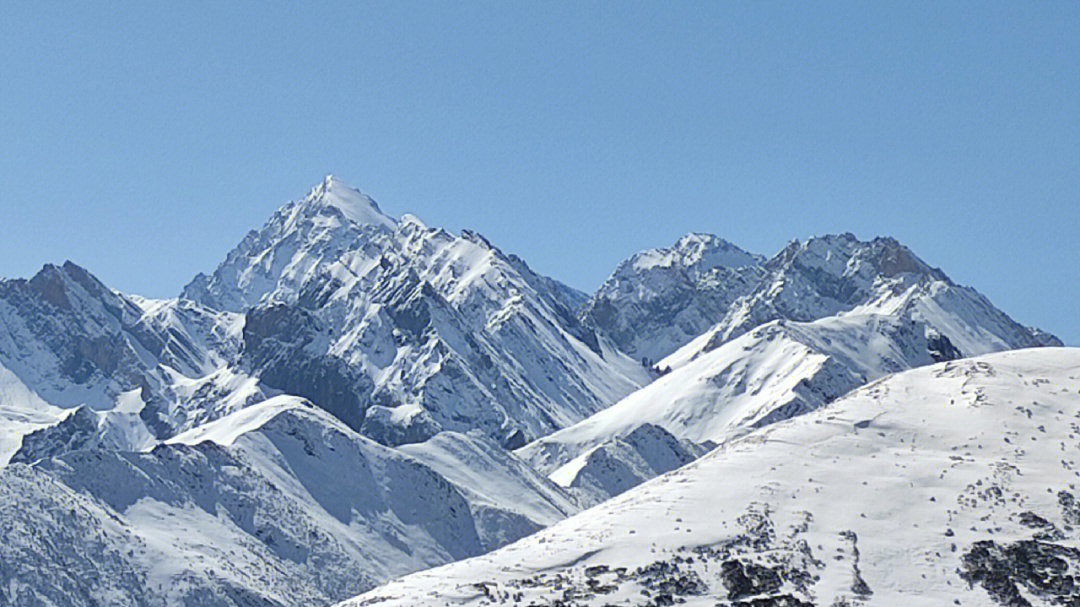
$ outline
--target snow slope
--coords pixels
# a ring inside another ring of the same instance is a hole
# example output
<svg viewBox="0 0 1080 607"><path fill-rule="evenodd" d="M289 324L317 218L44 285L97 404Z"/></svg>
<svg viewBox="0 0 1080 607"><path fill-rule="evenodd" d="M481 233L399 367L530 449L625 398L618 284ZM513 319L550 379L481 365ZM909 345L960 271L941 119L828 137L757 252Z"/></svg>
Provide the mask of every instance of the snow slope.
<svg viewBox="0 0 1080 607"><path fill-rule="evenodd" d="M1080 432L1080 349L1047 348L1008 352L932 365L876 381L817 411L763 428L720 447L701 459L510 546L484 556L408 576L344 604L349 605L411 605L547 604L558 597L564 605L652 604L721 605L1032 605L1073 604L1080 596L1071 576L1080 568L1077 437Z"/></svg>
<svg viewBox="0 0 1080 607"><path fill-rule="evenodd" d="M54 449L109 445L121 449L140 449L157 436L167 435L223 412L211 389L186 391L183 386L200 382L239 353L241 316L212 310L200 305L176 300L149 300L112 291L83 268L69 262L61 266L47 265L30 280L0 280L0 381L4 386L0 395L0 462L6 463L22 445L24 435L35 434L34 444L25 457L47 456Z"/></svg>
<svg viewBox="0 0 1080 607"><path fill-rule="evenodd" d="M612 440L626 436L644 424L654 424L678 438L700 443L725 441L762 426L818 408L874 378L933 362L922 325L890 316L866 314L848 314L806 323L773 321L701 355L603 411L579 423L542 438L516 452L562 485L573 485L593 450Z"/></svg>
<svg viewBox="0 0 1080 607"><path fill-rule="evenodd" d="M711 441L699 444L685 439L679 439L660 426L647 422L634 426L631 431L614 436L587 450L564 466L557 469L551 474L551 478L564 486L583 504L594 505L624 492L645 481L690 463L715 446Z"/></svg>
<svg viewBox="0 0 1080 607"><path fill-rule="evenodd" d="M42 399L9 370L0 363L0 466L5 465L20 447L23 436L57 423L65 416L64 410L49 404Z"/></svg>
<svg viewBox="0 0 1080 607"><path fill-rule="evenodd" d="M799 429L815 441L817 426L783 420L804 414L818 420L843 394L885 375L961 355L1060 342L1045 333L1019 325L972 289L956 285L890 238L863 242L848 234L791 244L769 261L710 235L689 234L669 249L643 251L622 264L591 298L543 275L474 232L449 233L410 216L387 217L370 198L329 176L301 199L287 204L244 238L210 275L198 275L176 299L156 300L115 292L76 264L48 265L30 280L0 280L0 604L257 605L328 604L408 573L497 549L571 516L585 521L646 507L660 486L675 496L712 462L686 466L717 444L728 454L765 439L770 425ZM838 555L859 588L878 588L882 580L860 577L855 534L841 534L842 554L811 557L797 538L769 548L769 507L718 518L719 525L755 526L736 543L699 558L718 559L731 603L761 605L743 591L783 578L786 589L808 601L839 595L832 578ZM644 572L578 571L593 579L590 593L610 584L662 605L666 595L711 590L705 573L672 556ZM768 467L724 469L710 481L736 500L743 488L723 483L781 469L779 451L763 450ZM768 569L729 557L749 544L761 564L782 556L803 569ZM1023 511L1013 517L1050 538L1072 529ZM975 569L1003 554L1046 557L1014 545L971 552ZM578 578L557 581L543 573L530 593L577 592ZM681 468L689 480L635 488L650 478ZM961 362L947 371L980 382L982 366ZM550 535L522 541L542 557ZM580 514L581 509L625 492L628 497ZM791 479L779 476L774 485L802 495ZM848 474L865 464L853 456L843 463ZM695 511L695 528L716 523ZM788 466L813 458L794 451ZM658 543L677 537L659 526ZM1037 549L1072 557L1058 545ZM1028 353L1030 365L1054 360ZM494 593L494 588L473 586L467 592Z"/></svg>
<svg viewBox="0 0 1080 607"><path fill-rule="evenodd" d="M73 451L29 465L11 464L0 472L0 592L8 604L269 605L328 604L408 572L478 554L518 538L576 509L559 489L495 446L490 453L481 442L453 435L430 445L413 445L413 450L452 473L450 480L412 456L365 439L319 408L293 396L277 396L183 433L143 454L99 449Z"/></svg>
<svg viewBox="0 0 1080 607"><path fill-rule="evenodd" d="M403 445L398 449L430 467L456 486L468 500L485 551L504 545L552 524L580 510L576 501L561 488L514 455L478 433L463 434L443 431L426 442Z"/></svg>
<svg viewBox="0 0 1080 607"><path fill-rule="evenodd" d="M612 484L601 477L625 475L620 469L629 465L617 453L635 457L614 443L644 424L654 424L676 437L699 443L720 442L760 426L810 411L876 377L942 360L1020 347L1061 344L1054 336L1018 325L973 289L954 284L938 269L932 268L895 240L882 237L866 243L847 233L794 242L758 268L758 285L729 303L720 322L654 364L657 371L670 373L589 419L537 440L517 453L564 486L582 485L585 476L595 477L589 484L626 488L627 481ZM623 292L648 291L658 278L640 272L625 279ZM646 252L631 260L647 266L672 267L672 251L662 254ZM667 318L671 309L698 309L690 298L674 304L660 317ZM674 442L659 448L673 458ZM677 257L693 267L694 256Z"/></svg>

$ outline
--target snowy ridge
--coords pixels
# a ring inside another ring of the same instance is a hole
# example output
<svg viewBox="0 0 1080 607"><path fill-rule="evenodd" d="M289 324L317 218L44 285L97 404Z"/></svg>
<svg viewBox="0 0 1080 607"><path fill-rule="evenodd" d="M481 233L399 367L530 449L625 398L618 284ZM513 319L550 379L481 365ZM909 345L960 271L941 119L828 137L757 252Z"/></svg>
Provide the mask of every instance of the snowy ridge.
<svg viewBox="0 0 1080 607"><path fill-rule="evenodd" d="M700 443L725 441L759 427L815 409L867 382L887 374L933 363L922 325L890 316L849 314L808 323L773 321L701 355L607 409L575 425L546 436L516 452L562 485L571 485L594 449L608 441L628 435L643 424L655 424L678 438Z"/></svg>
<svg viewBox="0 0 1080 607"><path fill-rule="evenodd" d="M351 248L362 248L379 233L392 231L396 225L396 220L383 214L370 198L329 175L302 199L291 202L277 210L260 230L249 232L210 276L199 274L184 290L182 297L217 309L240 313L267 297L287 298L295 295L303 281L317 271L317 264L323 252L342 252ZM368 249L371 256L377 256L377 251ZM373 262L370 257L357 262Z"/></svg>
<svg viewBox="0 0 1080 607"><path fill-rule="evenodd" d="M197 380L233 359L239 346L239 316L176 300L149 300L112 291L83 268L69 262L59 266L47 265L30 280L0 281L0 363L8 392L0 405L0 418L5 429L0 460L5 462L14 455L24 435L36 434L32 457L47 455L47 448L75 448L95 445L138 450L154 440L212 415L200 395L173 388ZM90 408L75 417L62 409Z"/></svg>
<svg viewBox="0 0 1080 607"><path fill-rule="evenodd" d="M878 238L864 243L848 233L813 238L805 242L794 241L765 264L766 275L752 293L740 298L711 332L705 348L713 348L763 323L777 319L810 321L844 312L893 314L924 322L951 341L965 357L1008 349L1041 346L1061 346L1060 340L1044 332L1019 325L973 289L954 284L943 272L928 265L892 238Z"/></svg>
<svg viewBox="0 0 1080 607"><path fill-rule="evenodd" d="M216 605L330 603L410 571L477 554L517 539L576 509L559 490L519 462L498 461L511 456L464 437L451 437L430 446L416 445L414 449L457 475L452 482L411 456L359 436L323 410L295 397L275 397L180 435L146 453L125 453L112 450L77 450L30 465L14 464L0 471L0 509L5 521L22 521L21 525L0 527L0 587L16 605L50 600L70 604L188 605L209 602ZM489 462L486 485L461 477L462 470L479 460ZM57 507L79 513L77 527L49 516ZM114 570L126 571L130 588L111 588ZM88 554L79 572L63 572L64 565L81 556L84 546ZM496 478L510 489L491 493ZM520 501L524 512L504 508ZM62 583L45 582L54 573ZM57 548L53 538L67 538ZM458 462L459 450L469 454Z"/></svg>
<svg viewBox="0 0 1080 607"><path fill-rule="evenodd" d="M1075 457L1071 454L1080 417L1080 350L1050 348L1009 352L929 366L872 383L818 411L764 428L723 446L694 463L638 487L610 501L491 554L402 578L344 605L479 605L507 601L527 604L559 595L567 605L666 604L678 600L689 606L725 604L847 605L977 605L1066 604L1080 597L1067 577L1080 566L1076 523L1080 521Z"/></svg>
<svg viewBox="0 0 1080 607"><path fill-rule="evenodd" d="M864 242L847 233L794 242L761 266L760 283L714 315L724 319L654 365L660 373L673 372L593 417L541 439L520 450L519 454L564 486L587 484L622 488L649 477L647 470L631 462L639 457L618 442L644 424L657 425L677 438L700 444L728 440L751 429L810 411L873 379L940 360L1030 346L1061 345L1055 337L1017 324L974 289L953 284L944 273L920 260L908 249L889 237ZM690 235L669 251L641 253L619 267L668 267L680 260L691 267L701 259L687 243L701 243L702 236ZM642 273L622 285L623 292L650 288L659 279ZM689 296L667 306L657 318L669 319L674 311L700 309ZM683 457L678 447L668 440L665 458ZM612 298L624 310L636 310L631 298ZM599 293L619 282L612 279Z"/></svg>
<svg viewBox="0 0 1080 607"><path fill-rule="evenodd" d="M30 389L9 370L0 365L0 439L0 466L5 465L18 450L25 435L57 423L65 416L64 410L49 404Z"/></svg>
<svg viewBox="0 0 1080 607"><path fill-rule="evenodd" d="M234 413L183 432L165 441L168 444L183 444L193 446L205 441L209 441L225 446L230 446L241 436L250 432L256 431L271 420L287 411L310 408L310 404L299 398L290 396L277 396L239 410ZM315 411L310 411L311 415L318 415Z"/></svg>
<svg viewBox="0 0 1080 607"><path fill-rule="evenodd" d="M556 470L550 475L553 480L566 487L584 504L594 505L624 492L645 481L690 463L715 446L710 440L700 444L684 439L680 440L660 426L646 422L637 426L631 431L607 439Z"/></svg>
<svg viewBox="0 0 1080 607"><path fill-rule="evenodd" d="M431 467L462 491L469 502L484 549L489 550L525 536L579 511L577 503L559 487L515 456L478 433L465 434L443 432L423 443L403 445L400 450Z"/></svg>
<svg viewBox="0 0 1080 607"><path fill-rule="evenodd" d="M960 491L897 522L900 534L942 513L978 530L989 519L995 534L1017 522L1051 545L988 544L951 526L945 535L972 541L957 548L961 580L1013 604L999 574L1022 560L1064 559L1070 572L1080 513L1071 488L1056 488L1074 471L1072 459L1049 460L1048 438L1065 454L1077 429L1064 412L1076 400L1076 350L1056 349L927 366L973 354L1060 343L1051 335L1017 324L973 289L957 285L891 238L862 242L847 233L794 242L768 261L709 234L689 234L669 247L631 256L591 297L543 275L473 231L452 234L409 215L389 217L369 197L329 176L245 237L210 275L198 275L178 298L157 300L115 292L76 264L48 265L30 280L0 280L0 605L327 605L413 572L517 544L484 560L403 580L389 588L402 604L550 601L569 605L617 603L771 605L895 604L918 574L958 588L953 560L931 575L916 566L893 581L866 570L900 566L881 525L848 523L847 495L861 495L853 476L867 469L886 504L850 501L879 517L900 486ZM1001 515L997 498L1009 495L1002 461L1049 485L1059 501L1058 519L1034 495L1015 502L1035 508ZM963 432L975 432L958 448L967 486L905 476L908 462L934 460ZM1017 592L1035 602L1046 581L1016 578ZM921 544L898 552L932 562ZM1003 432L1014 451L986 447ZM975 477L980 465L1004 472ZM991 479L1002 492L983 495Z"/></svg>
<svg viewBox="0 0 1080 607"><path fill-rule="evenodd" d="M332 175L327 175L321 184L314 187L307 197L340 210L345 217L356 224L364 224L381 225L392 230L395 226L396 221L383 213L375 201L358 190L349 186Z"/></svg>

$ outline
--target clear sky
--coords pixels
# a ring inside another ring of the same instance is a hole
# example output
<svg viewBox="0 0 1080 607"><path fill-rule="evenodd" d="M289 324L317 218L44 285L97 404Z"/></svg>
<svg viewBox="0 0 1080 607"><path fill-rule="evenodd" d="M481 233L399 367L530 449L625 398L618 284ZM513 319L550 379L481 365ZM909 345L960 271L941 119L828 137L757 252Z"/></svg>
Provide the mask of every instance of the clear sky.
<svg viewBox="0 0 1080 607"><path fill-rule="evenodd" d="M959 282L974 286L1020 322L1038 325L1080 346L1080 2L700 2L339 2L28 2L0 1L0 276L30 276L44 263L72 259L120 290L161 297L175 295L197 271L210 271L247 230L261 225L273 210L333 172L363 190L394 215L411 211L430 225L476 229L538 270L584 290L594 290L620 260L643 248L668 245L687 231L714 232L747 249L772 255L790 239L848 230L863 238L891 234Z"/></svg>

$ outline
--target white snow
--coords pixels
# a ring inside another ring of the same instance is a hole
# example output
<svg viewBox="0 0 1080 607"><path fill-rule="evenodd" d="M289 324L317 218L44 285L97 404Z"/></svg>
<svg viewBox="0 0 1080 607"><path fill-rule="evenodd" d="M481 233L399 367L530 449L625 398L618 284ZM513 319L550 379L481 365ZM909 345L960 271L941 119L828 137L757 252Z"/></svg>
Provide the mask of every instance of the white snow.
<svg viewBox="0 0 1080 607"><path fill-rule="evenodd" d="M67 412L46 402L24 384L9 370L0 363L0 468L8 462L21 445L22 437L36 430L55 424L65 417Z"/></svg>
<svg viewBox="0 0 1080 607"><path fill-rule="evenodd" d="M615 588L608 593L578 594L578 605L640 604L645 577L633 578L634 569L654 562L694 556L695 562L680 567L697 573L707 590L683 597L687 606L712 605L728 597L719 562L708 557L710 549L721 559L795 568L814 576L804 590L785 584L784 591L825 606L842 600L875 605L990 605L987 591L960 578L961 557L977 541L1007 543L1032 537L1035 531L1022 523L1021 512L1031 512L1057 526L1063 546L1077 546L1078 531L1068 524L1070 514L1059 504L1061 492L1077 493L1075 437L1080 411L1080 349L1047 348L1008 352L929 366L874 382L818 411L764 428L725 445L692 464L640 486L612 500L494 553L401 578L344 605L481 605L487 594L529 604L571 587L586 589L587 566L627 567L632 576L623 581L604 575ZM855 594L857 574L872 594ZM1047 602L1027 591L1023 594L1039 606Z"/></svg>
<svg viewBox="0 0 1080 607"><path fill-rule="evenodd" d="M226 416L188 430L168 439L165 443L195 445L204 441L211 441L226 446L231 445L240 436L257 430L273 418L286 411L311 407L311 405L299 397L283 395L274 397L239 410Z"/></svg>
<svg viewBox="0 0 1080 607"><path fill-rule="evenodd" d="M577 590L573 605L636 604L661 596L635 568L659 561L694 571L708 591L683 597L691 605L732 601L717 573L722 565L692 551L706 545L739 562L800 569L781 591L822 604L979 604L986 594L957 577L960 555L976 540L1026 538L1021 507L1055 523L1066 546L1080 545L1080 508L1073 523L1054 507L1058 491L1074 491L1080 351L1065 349L1016 352L929 366L945 338L965 356L1059 341L1015 322L973 289L955 284L891 238L863 242L846 233L793 242L769 261L708 234L688 234L670 248L642 251L621 264L592 298L537 273L475 232L450 233L407 215L396 221L360 192L329 175L303 198L281 207L260 230L250 232L210 276L198 275L179 298L158 300L115 292L75 264L48 265L30 281L0 281L0 603L61 605L328 604L403 575L517 543L489 555L402 579L357 600L400 604L541 603ZM357 397L351 428L322 408L287 391ZM278 324L277 310L296 312L298 336ZM595 565L626 566L625 573L585 571ZM862 578L874 595L852 595Z"/></svg>
<svg viewBox="0 0 1080 607"><path fill-rule="evenodd" d="M922 328L904 319L868 314L851 314L805 323L778 321L764 325L691 360L613 405L577 424L548 435L520 449L517 453L563 486L571 484L592 449L614 438L623 437L646 422L660 426L676 437L700 443L707 441L722 442L758 426L816 408L860 385L888 373L931 363Z"/></svg>
<svg viewBox="0 0 1080 607"><path fill-rule="evenodd" d="M337 208L351 221L358 224L366 224L381 225L391 230L396 226L396 221L382 212L375 201L358 190L346 184L332 175L327 175L321 184L313 190L309 197L317 200L323 204Z"/></svg>

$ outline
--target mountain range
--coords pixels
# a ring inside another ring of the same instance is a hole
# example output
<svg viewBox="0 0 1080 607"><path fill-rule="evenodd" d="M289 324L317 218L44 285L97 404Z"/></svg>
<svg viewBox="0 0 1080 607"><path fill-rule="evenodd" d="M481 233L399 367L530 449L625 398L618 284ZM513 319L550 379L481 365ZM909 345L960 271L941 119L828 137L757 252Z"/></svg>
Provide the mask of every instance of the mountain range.
<svg viewBox="0 0 1080 607"><path fill-rule="evenodd" d="M1021 324L893 239L836 234L792 242L771 258L746 251L711 234L689 233L668 248L643 251L627 258L591 296L538 273L473 230L453 234L410 215L391 217L366 195L329 176L242 239L215 269L196 276L171 300L117 292L74 263L47 265L31 279L0 280L0 605L328 605L361 594L352 604L606 604L811 605L941 603L1080 604L1071 577L1080 564L1072 528L1080 523L1071 480L1080 400L1080 355L1046 332Z"/></svg>

